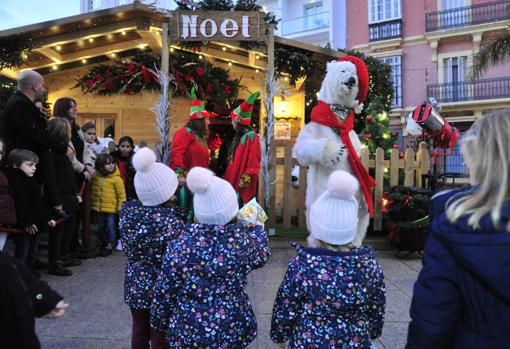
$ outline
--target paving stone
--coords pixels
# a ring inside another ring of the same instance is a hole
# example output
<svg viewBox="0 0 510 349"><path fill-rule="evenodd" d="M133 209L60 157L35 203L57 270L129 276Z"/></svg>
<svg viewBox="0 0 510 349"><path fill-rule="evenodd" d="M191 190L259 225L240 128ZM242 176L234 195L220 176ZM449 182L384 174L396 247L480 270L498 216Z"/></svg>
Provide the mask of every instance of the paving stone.
<svg viewBox="0 0 510 349"><path fill-rule="evenodd" d="M43 278L71 304L63 318L55 320L37 319L36 328L42 344L42 349L119 349L130 348L131 320L129 309L123 302L124 267L125 259L122 253L114 252L110 257L85 260L82 266L72 268L74 275L70 277L59 277L43 274ZM411 256L403 260L394 257L391 251L377 252L377 257L385 272L387 292L386 318L382 337L375 342L379 349L389 348L396 349L404 348L406 340L409 317L409 309L412 293L412 287L421 268L420 256ZM273 248L269 262L261 269L255 270L248 276L246 290L254 309L258 324L258 336L248 349L265 349L280 348L269 337L272 309L276 293L286 271L289 258L297 253L291 246L287 248Z"/></svg>

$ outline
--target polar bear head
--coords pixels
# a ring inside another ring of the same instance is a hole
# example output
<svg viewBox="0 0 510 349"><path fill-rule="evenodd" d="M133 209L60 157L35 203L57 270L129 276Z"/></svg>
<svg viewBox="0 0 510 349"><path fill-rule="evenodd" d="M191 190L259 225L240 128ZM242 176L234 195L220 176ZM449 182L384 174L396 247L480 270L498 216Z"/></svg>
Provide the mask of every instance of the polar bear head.
<svg viewBox="0 0 510 349"><path fill-rule="evenodd" d="M349 56L345 56L336 61L329 62L327 65L327 71L319 93L319 99L330 105L338 105L354 109L356 114L361 113L363 106L363 102L366 96L368 89L368 71L364 62L357 57Z"/></svg>

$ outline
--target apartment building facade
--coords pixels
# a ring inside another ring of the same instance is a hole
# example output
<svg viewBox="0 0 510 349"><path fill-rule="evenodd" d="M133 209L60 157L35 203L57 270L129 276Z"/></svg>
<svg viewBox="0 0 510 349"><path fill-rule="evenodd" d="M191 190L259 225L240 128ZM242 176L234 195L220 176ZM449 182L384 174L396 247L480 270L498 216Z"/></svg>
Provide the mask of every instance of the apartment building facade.
<svg viewBox="0 0 510 349"><path fill-rule="evenodd" d="M84 13L109 8L130 4L134 2L134 0L80 0L80 13ZM142 0L139 2L150 5L153 4L158 7L168 9L174 9L176 6L174 0Z"/></svg>
<svg viewBox="0 0 510 349"><path fill-rule="evenodd" d="M491 41L495 36L507 29L510 24L510 0L489 1L485 0L368 0L368 1L347 1L347 47L365 52L368 55L374 56L391 65L394 90L392 126L402 132L407 114L428 97L435 97L442 107L442 114L462 131L466 130L476 118L492 110L510 107L510 61L503 65L491 67L481 78L474 80L471 73L473 58L484 44ZM456 172L464 171L462 160L455 148L456 156L448 158L444 170Z"/></svg>

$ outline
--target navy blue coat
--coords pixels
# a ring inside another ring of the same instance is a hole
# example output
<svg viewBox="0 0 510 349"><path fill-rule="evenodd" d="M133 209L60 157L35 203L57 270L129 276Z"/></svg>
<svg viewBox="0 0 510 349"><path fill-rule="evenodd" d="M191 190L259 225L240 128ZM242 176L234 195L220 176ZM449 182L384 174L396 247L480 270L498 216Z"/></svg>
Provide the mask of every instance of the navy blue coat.
<svg viewBox="0 0 510 349"><path fill-rule="evenodd" d="M434 217L430 234L426 244L422 270L415 285L411 308L412 320L409 327L407 348L432 348L436 349L447 348L510 348L510 339L508 335L510 315L510 233L494 228L489 215L484 216L481 220L479 229L474 229L467 225L467 217L463 217L455 224L449 222L444 211L448 200L454 200L475 188L464 190L458 190L445 193L435 198L432 207ZM510 221L510 200L503 208L500 222L503 227Z"/></svg>

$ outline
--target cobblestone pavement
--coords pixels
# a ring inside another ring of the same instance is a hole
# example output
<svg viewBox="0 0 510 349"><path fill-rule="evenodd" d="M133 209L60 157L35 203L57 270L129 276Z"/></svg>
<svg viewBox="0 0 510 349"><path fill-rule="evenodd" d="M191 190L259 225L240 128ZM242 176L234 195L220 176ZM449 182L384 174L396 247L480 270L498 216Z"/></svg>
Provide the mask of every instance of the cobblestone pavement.
<svg viewBox="0 0 510 349"><path fill-rule="evenodd" d="M44 274L43 278L48 281L53 288L62 294L70 305L64 317L57 320L48 320L42 319L37 321L37 330L43 349L130 349L131 318L128 307L123 303L123 284L124 258L122 252L115 252L111 257L86 260L81 267L72 268L74 275L66 279ZM396 259L390 251L378 252L378 258L383 267L386 279L387 298L385 323L382 336L377 342L378 347L395 349L404 348L409 319L409 310L412 288L421 267L421 262L418 256L411 256L404 260ZM269 340L269 332L272 308L276 292L285 272L289 257L294 254L294 250L289 248L274 248L268 264L262 269L252 272L249 276L247 291L253 304L258 324L258 336L248 349L264 349L279 348Z"/></svg>

